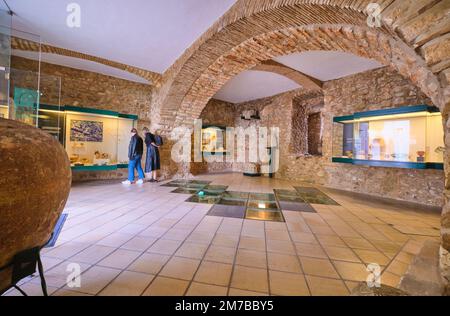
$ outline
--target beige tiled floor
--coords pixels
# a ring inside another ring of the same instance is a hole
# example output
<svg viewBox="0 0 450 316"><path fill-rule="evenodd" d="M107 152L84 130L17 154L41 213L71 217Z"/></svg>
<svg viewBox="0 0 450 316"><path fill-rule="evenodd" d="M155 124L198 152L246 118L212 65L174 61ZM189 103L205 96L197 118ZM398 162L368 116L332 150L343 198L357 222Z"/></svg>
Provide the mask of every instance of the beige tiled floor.
<svg viewBox="0 0 450 316"><path fill-rule="evenodd" d="M341 206L313 205L317 213L309 213L282 211L287 223L257 221L207 216L210 205L185 202L188 195L170 193L173 188L147 183L142 186L125 187L120 184L74 185L64 212L69 214L56 246L43 251L42 255L50 295L278 295L348 295L358 281L365 281L369 274L365 265L377 262L383 270L382 282L395 287L425 240L439 238L440 214L354 198L325 190ZM218 184L229 185L229 191L270 192L274 189L291 189L299 183L266 178L246 178L239 174L201 176ZM80 264L81 288L67 287L68 266L72 263ZM41 295L39 278L30 278L23 281L22 287L32 295ZM18 295L14 289L6 295Z"/></svg>

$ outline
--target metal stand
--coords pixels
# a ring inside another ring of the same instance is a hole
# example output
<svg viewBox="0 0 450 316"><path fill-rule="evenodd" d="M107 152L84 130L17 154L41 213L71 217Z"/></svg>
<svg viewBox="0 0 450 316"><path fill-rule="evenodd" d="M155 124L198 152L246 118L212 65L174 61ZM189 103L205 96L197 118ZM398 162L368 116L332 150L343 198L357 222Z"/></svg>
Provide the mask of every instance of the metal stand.
<svg viewBox="0 0 450 316"><path fill-rule="evenodd" d="M47 287L45 278L44 273L44 271L41 258L40 257L40 252L39 254L37 264L38 265L38 269L41 281L41 285L42 291L44 296L48 296Z"/></svg>
<svg viewBox="0 0 450 316"><path fill-rule="evenodd" d="M13 261L9 264L5 266L0 268L0 272L12 267L11 283L8 287L0 292L0 296L9 290L9 289L14 288L18 291L24 296L28 296L26 292L21 289L17 284L19 282L26 277L30 276L36 273L36 266L40 275L41 285L42 291L44 296L48 296L47 288L42 261L40 256L40 252L43 247L38 247L26 250L18 253L14 256Z"/></svg>

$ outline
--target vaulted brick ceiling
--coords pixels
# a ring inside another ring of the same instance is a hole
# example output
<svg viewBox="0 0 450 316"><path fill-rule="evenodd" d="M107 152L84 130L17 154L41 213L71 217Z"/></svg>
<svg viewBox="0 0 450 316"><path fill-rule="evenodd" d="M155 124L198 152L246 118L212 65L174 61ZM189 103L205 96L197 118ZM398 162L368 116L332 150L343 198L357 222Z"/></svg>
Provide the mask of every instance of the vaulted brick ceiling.
<svg viewBox="0 0 450 316"><path fill-rule="evenodd" d="M6 0L9 6L16 14L13 18L13 28L39 35L44 44L134 67L140 69L157 73L162 73L180 57L185 50L223 14L227 11L236 0L220 0L216 1L204 0L131 0L127 1L115 0L88 0L66 1L44 0ZM90 70L105 72L105 67L96 68L91 63L83 63L83 59L78 56L67 56L59 59L51 54L45 56L45 61L76 66ZM66 5L73 1L81 6L81 28L70 28L65 24L68 14ZM0 4L0 9L7 9L2 0ZM78 58L78 60L68 60L71 58Z"/></svg>
<svg viewBox="0 0 450 316"><path fill-rule="evenodd" d="M273 61L266 61L256 66L250 71L245 71L229 80L213 97L227 102L238 103L271 96L288 91L293 89L302 88L310 90L321 89L323 82L340 78L361 72L384 66L376 60L360 57L349 53L334 51L308 51L310 52L297 53L284 56L277 58Z"/></svg>
<svg viewBox="0 0 450 316"><path fill-rule="evenodd" d="M153 114L162 128L170 128L175 125L190 122L199 115L209 99L230 79L241 72L252 68L264 61L288 54L314 50L343 51L363 57L375 59L385 65L390 65L404 76L410 79L442 109L450 105L450 75L448 51L450 47L449 22L450 0L391 0L377 1L381 7L382 28L372 28L368 26L366 9L371 0L356 1L352 0L239 0L231 9L185 52L181 58L164 73L163 85L156 96Z"/></svg>
<svg viewBox="0 0 450 316"><path fill-rule="evenodd" d="M381 5L383 27L367 33L367 17L365 10L371 0L240 0L194 42L197 37L232 4L234 0L217 1L211 8L211 1L197 0L172 0L162 2L158 0L131 0L126 3L103 0L92 1L80 0L82 11L82 29L70 29L65 26L65 7L50 0L7 0L18 14L15 18L14 26L42 34L44 43L48 37L51 45L43 45L44 52L82 59L126 71L163 86L156 94L155 117L177 117L195 116L199 110L192 102L192 94L201 86L202 77L209 78L214 63L229 58L240 59L241 66L231 70L222 66L220 82L215 78L216 90L208 90L204 100L196 100L198 107L215 94L224 83L241 71L248 70L266 60L305 51L318 50L332 50L343 51L368 58L376 58L380 63L397 65L398 71L413 80L438 104L446 104L449 94L444 92L437 81L438 77L448 83L450 76L448 50L450 41L449 22L450 0L390 0L376 1ZM160 70L166 69L187 46L190 46L164 73L162 77L149 68L156 56L164 55L158 64ZM376 47L367 47L373 41L392 41L380 48L382 53L373 51ZM151 48L152 38L155 34L167 44ZM312 42L300 48L298 34L302 37L309 37ZM246 56L236 55L233 50L247 50ZM313 34L314 28L322 31ZM179 16L189 18L179 21ZM150 29L146 23L156 26ZM352 34L347 32L350 26ZM155 13L158 17L151 19Z"/></svg>

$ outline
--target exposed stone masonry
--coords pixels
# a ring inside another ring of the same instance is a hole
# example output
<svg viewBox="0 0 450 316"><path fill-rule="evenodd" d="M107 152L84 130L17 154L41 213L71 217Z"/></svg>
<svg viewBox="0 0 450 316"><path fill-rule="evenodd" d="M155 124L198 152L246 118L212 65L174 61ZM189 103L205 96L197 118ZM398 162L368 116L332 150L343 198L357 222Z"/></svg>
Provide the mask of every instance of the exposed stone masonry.
<svg viewBox="0 0 450 316"><path fill-rule="evenodd" d="M450 43L448 17L450 10L450 0L385 0L375 1L381 5L383 27L378 29L367 29L365 7L374 0L238 0L232 8L221 18L184 53L161 78L161 85L153 91L151 112L152 124L167 134L175 125L191 125L193 120L199 116L212 96L231 78L242 71L252 68L275 57L291 53L312 50L333 50L349 52L364 57L375 59L390 66L413 83L440 108L444 119L446 148L450 148L450 64L449 47ZM441 264L445 275L450 280L450 174L450 155L447 151L445 155L445 170L447 177L445 184L445 205L442 220ZM404 185L404 191L391 193L401 199L417 198L427 191L433 194L435 185L412 192L408 189L415 181L424 182L419 178L426 173L410 173L409 181L395 184L395 188ZM362 94L356 99L388 106L399 106L414 99L414 94L407 97L397 90L391 100L372 99ZM163 173L170 175L177 173L185 174L189 169L188 164L171 164ZM319 179L326 177L319 160L302 166L316 171ZM162 153L163 159L170 159L170 147L173 141L167 141ZM331 93L325 95L325 106L333 94L333 83L327 83ZM288 175L291 169L303 163L305 159L300 159L286 170ZM391 169L379 179L392 176ZM375 181L376 177L372 174L365 182ZM324 142L324 157L329 149ZM325 124L329 118L323 115L322 120ZM293 114L287 108L285 114ZM438 176L435 183L441 183ZM372 190L371 185L364 190ZM315 157L307 159L322 159Z"/></svg>
<svg viewBox="0 0 450 316"><path fill-rule="evenodd" d="M57 105L69 105L109 110L130 114L134 114L139 116L138 127L149 126L151 118L149 109L151 106L152 87L148 85L133 82L91 72L41 62L41 90L43 94L41 97L40 102L44 104ZM125 178L128 171L120 169L116 171L86 172L73 172L73 181L100 179ZM12 56L11 64L12 68L23 70L35 70L37 65L35 61L15 56ZM17 77L13 84L21 87L37 89L36 76L28 75ZM58 85L59 78L61 83L61 92L58 88L59 84Z"/></svg>
<svg viewBox="0 0 450 316"><path fill-rule="evenodd" d="M52 64L41 62L41 91L43 94L40 101L45 104L57 105L60 98L60 105L70 105L117 111L122 113L135 114L139 116L141 121L150 121L149 110L151 106L152 87L148 85L129 81L95 73ZM15 56L12 56L11 67L20 70L28 70L36 68L36 62L31 60ZM20 86L30 86L34 88L37 86L35 82L14 82ZM45 77L47 75L54 76L61 80L61 92L57 87L54 78Z"/></svg>
<svg viewBox="0 0 450 316"><path fill-rule="evenodd" d="M275 177L298 180L330 187L436 206L441 206L443 202L444 172L437 170L421 170L360 166L332 163L332 117L351 114L355 112L422 104L431 104L431 102L420 90L390 68L383 68L324 83L323 95L317 92L293 91L272 97L240 104L231 105L215 100L210 101L200 117L211 123L219 125L230 126L229 114L234 107L234 126L247 127L251 125L269 127L274 126L280 128L280 168ZM322 127L314 132L322 137L322 155L307 155L307 143L301 141L307 139L307 118L310 113L321 113ZM244 121L240 119L240 114L247 109L259 110L261 121ZM230 169L229 164L214 163L213 171ZM210 171L209 167L198 168L198 164L193 164L191 171L195 173ZM243 171L243 165L235 162L232 166L233 171ZM227 119L223 119L226 112Z"/></svg>
<svg viewBox="0 0 450 316"><path fill-rule="evenodd" d="M125 71L134 74L147 80L153 85L158 86L161 79L161 75L157 73L132 66L120 63L103 58L98 57L77 52L62 48L56 47L50 45L37 43L32 41L16 37L11 37L11 48L24 51L39 52L54 54L71 57L77 58L94 62Z"/></svg>

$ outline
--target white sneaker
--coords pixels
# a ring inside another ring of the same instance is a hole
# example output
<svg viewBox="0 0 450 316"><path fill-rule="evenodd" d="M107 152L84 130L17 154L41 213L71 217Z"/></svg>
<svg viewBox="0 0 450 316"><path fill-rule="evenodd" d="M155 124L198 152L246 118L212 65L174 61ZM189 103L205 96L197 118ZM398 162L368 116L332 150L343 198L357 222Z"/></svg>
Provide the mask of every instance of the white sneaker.
<svg viewBox="0 0 450 316"><path fill-rule="evenodd" d="M144 180L143 179L139 179L136 183L136 184L140 185L144 183Z"/></svg>
<svg viewBox="0 0 450 316"><path fill-rule="evenodd" d="M131 185L131 182L128 180L124 180L126 181L122 181L122 184L127 185Z"/></svg>

